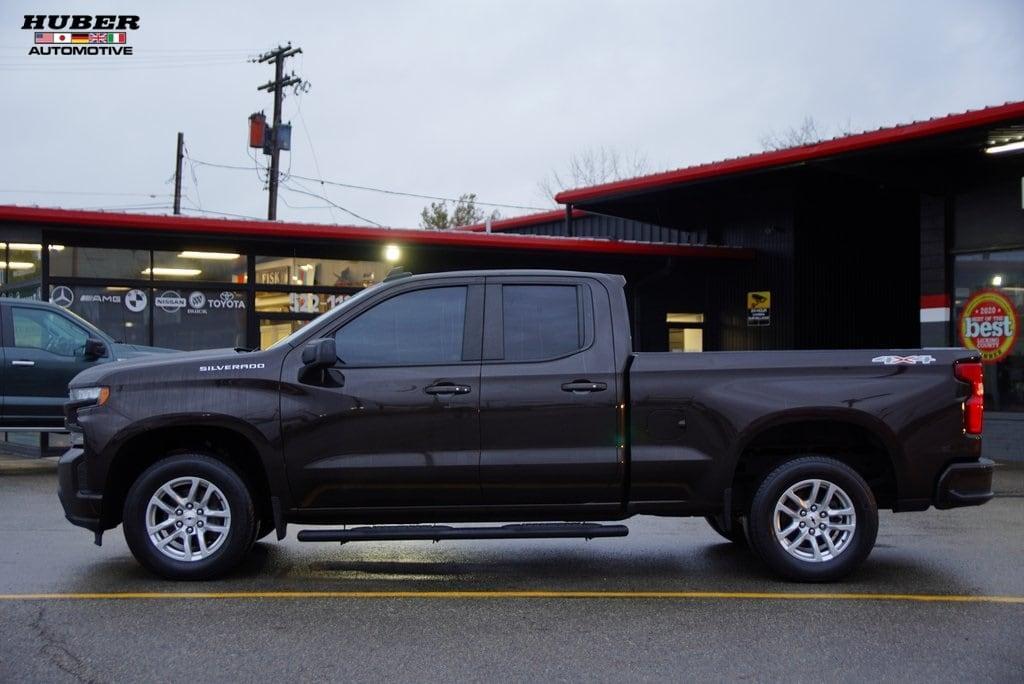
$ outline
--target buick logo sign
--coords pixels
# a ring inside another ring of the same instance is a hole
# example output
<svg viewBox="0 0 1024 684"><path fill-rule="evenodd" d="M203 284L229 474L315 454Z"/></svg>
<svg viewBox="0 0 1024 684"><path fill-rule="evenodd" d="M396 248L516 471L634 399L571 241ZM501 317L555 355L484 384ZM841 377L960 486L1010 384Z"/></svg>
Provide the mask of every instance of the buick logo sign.
<svg viewBox="0 0 1024 684"><path fill-rule="evenodd" d="M206 303L206 296L201 291L194 291L189 295L188 302L188 306L193 309L200 309L204 307Z"/></svg>
<svg viewBox="0 0 1024 684"><path fill-rule="evenodd" d="M66 286L57 286L51 291L50 301L55 304L67 308L74 302L74 294L71 288Z"/></svg>
<svg viewBox="0 0 1024 684"><path fill-rule="evenodd" d="M127 292L124 298L125 307L130 311L134 313L142 312L146 309L148 302L147 294L143 290L137 289L132 289Z"/></svg>

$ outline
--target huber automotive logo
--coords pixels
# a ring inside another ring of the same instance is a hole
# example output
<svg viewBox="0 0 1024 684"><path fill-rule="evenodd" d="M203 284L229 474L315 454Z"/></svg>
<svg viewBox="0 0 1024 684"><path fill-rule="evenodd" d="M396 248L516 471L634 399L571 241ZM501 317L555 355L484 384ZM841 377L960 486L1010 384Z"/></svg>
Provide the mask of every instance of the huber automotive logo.
<svg viewBox="0 0 1024 684"><path fill-rule="evenodd" d="M29 50L28 55L78 55L129 56L133 54L133 47L127 44L129 31L138 30L140 17L136 15L40 15L25 15L21 29L33 32L33 45Z"/></svg>

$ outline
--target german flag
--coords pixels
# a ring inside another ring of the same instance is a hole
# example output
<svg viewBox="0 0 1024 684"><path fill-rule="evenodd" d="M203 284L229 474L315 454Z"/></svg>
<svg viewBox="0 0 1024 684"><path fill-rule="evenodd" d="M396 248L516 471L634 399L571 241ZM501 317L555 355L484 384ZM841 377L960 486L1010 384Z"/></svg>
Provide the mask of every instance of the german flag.
<svg viewBox="0 0 1024 684"><path fill-rule="evenodd" d="M89 43L89 33L73 33L70 41L74 44L85 43Z"/></svg>

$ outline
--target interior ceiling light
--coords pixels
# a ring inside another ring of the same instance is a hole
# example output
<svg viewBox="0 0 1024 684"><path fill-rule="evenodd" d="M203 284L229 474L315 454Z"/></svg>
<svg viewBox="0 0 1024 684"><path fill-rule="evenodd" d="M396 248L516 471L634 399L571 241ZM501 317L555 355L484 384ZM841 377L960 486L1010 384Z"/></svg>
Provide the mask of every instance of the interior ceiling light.
<svg viewBox="0 0 1024 684"><path fill-rule="evenodd" d="M234 260L240 258L240 254L234 253L208 252L194 251L184 251L178 254L179 258L201 259L212 260Z"/></svg>
<svg viewBox="0 0 1024 684"><path fill-rule="evenodd" d="M996 154L1024 150L1024 140L1018 140L1018 141L990 146L985 148L985 152L988 154Z"/></svg>
<svg viewBox="0 0 1024 684"><path fill-rule="evenodd" d="M34 269L34 264L30 262L17 262L13 261L11 262L0 262L0 267L20 270L23 269Z"/></svg>
<svg viewBox="0 0 1024 684"><path fill-rule="evenodd" d="M202 271L200 269L182 268L156 267L152 269L148 268L142 271L143 275L175 276L192 277L199 275Z"/></svg>
<svg viewBox="0 0 1024 684"><path fill-rule="evenodd" d="M42 251L42 245L35 243L10 243L9 246L11 250L26 251ZM49 251L64 251L64 246L62 245L49 245Z"/></svg>

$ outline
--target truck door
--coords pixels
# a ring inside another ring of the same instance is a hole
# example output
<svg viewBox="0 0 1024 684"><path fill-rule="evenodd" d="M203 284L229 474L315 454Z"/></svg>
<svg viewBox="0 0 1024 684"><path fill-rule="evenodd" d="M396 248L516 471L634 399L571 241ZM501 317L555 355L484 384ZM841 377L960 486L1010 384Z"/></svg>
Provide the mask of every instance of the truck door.
<svg viewBox="0 0 1024 684"><path fill-rule="evenodd" d="M285 460L294 499L301 508L395 508L476 504L479 500L479 423L481 326L483 298L483 278L448 278L390 288L383 299L377 299L322 337L334 336L338 360L321 381L300 378L302 347L291 352L283 365L281 410Z"/></svg>
<svg viewBox="0 0 1024 684"><path fill-rule="evenodd" d="M605 505L616 508L621 502L623 469L618 428L618 403L612 329L607 293L599 283L583 278L496 277L487 279L483 363L481 373L481 492L484 505Z"/></svg>
<svg viewBox="0 0 1024 684"><path fill-rule="evenodd" d="M61 313L41 307L12 304L6 307L4 331L4 423L11 426L37 426L58 427L63 425L63 404L67 401L68 384L75 375L99 360L85 357L84 352L89 334L86 330Z"/></svg>

